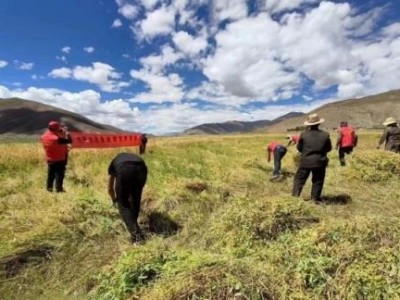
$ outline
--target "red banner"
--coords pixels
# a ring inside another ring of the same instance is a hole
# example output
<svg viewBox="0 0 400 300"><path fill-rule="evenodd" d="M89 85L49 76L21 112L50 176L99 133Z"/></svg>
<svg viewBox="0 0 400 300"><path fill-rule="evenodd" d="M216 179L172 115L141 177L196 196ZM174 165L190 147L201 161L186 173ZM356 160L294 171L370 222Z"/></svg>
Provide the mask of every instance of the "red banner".
<svg viewBox="0 0 400 300"><path fill-rule="evenodd" d="M72 148L112 148L116 147L137 146L141 145L141 134L97 134L89 133L71 132L72 141Z"/></svg>

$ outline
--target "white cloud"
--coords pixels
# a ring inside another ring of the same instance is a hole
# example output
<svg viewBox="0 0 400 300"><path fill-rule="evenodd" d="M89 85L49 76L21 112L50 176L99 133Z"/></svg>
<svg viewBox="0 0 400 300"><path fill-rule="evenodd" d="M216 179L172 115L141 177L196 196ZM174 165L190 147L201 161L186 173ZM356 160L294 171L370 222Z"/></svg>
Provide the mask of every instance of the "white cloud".
<svg viewBox="0 0 400 300"><path fill-rule="evenodd" d="M34 66L34 63L30 62L29 63L27 62L23 62L18 60L14 60L13 62L16 68L20 70L32 70Z"/></svg>
<svg viewBox="0 0 400 300"><path fill-rule="evenodd" d="M134 20L136 17L138 13L138 9L137 7L133 5L128 3L124 3L119 7L118 11L121 15L130 20Z"/></svg>
<svg viewBox="0 0 400 300"><path fill-rule="evenodd" d="M64 53L69 54L71 50L71 47L67 46L64 47L60 50Z"/></svg>
<svg viewBox="0 0 400 300"><path fill-rule="evenodd" d="M177 74L173 73L167 75L159 74L155 74L149 71L143 69L138 71L132 70L129 74L134 78L143 81L147 86L151 92L141 93L135 96L135 98L130 101L137 102L144 102L142 103L153 102L159 103L166 102L176 102L182 99L184 94L181 86L183 82L181 77Z"/></svg>
<svg viewBox="0 0 400 300"><path fill-rule="evenodd" d="M204 34L201 36L195 37L184 31L179 31L173 35L173 41L179 50L180 50L186 54L191 55L196 55L201 51L206 49L207 45L207 38Z"/></svg>
<svg viewBox="0 0 400 300"><path fill-rule="evenodd" d="M226 93L236 97L236 104L242 104L252 100L272 100L281 98L285 96L290 96L295 89L301 84L298 73L292 70L281 61L279 47L280 43L279 36L280 29L279 25L266 14L259 14L257 17L245 19L229 24L225 30L217 34L215 38L217 43L216 51L205 60L203 72L210 80L221 85ZM241 102L237 102L240 98Z"/></svg>
<svg viewBox="0 0 400 300"><path fill-rule="evenodd" d="M63 56L56 56L56 59L62 61L63 62L67 62L67 60L66 56L62 55Z"/></svg>
<svg viewBox="0 0 400 300"><path fill-rule="evenodd" d="M143 37L153 38L158 35L167 35L173 32L174 28L175 16L175 10L171 7L162 6L158 9L154 11L146 13L146 18L139 23L140 30L139 34Z"/></svg>
<svg viewBox="0 0 400 300"><path fill-rule="evenodd" d="M77 66L72 69L66 68L61 68L52 70L49 74L50 77L57 78L71 78L77 80L91 83L97 85L102 91L111 92L117 92L121 90L121 89L130 85L129 82L120 81L122 76L119 72L118 74L113 67L107 64L99 62L95 62L90 66Z"/></svg>
<svg viewBox="0 0 400 300"><path fill-rule="evenodd" d="M216 1L212 1L214 17L219 21L230 20L238 20L246 17L248 13L247 1L245 0L234 0L236 1L228 0L220 0Z"/></svg>
<svg viewBox="0 0 400 300"><path fill-rule="evenodd" d="M166 66L171 65L175 63L182 58L181 54L176 52L174 49L167 45L164 45L161 51L160 55L151 55L140 59L140 63L143 65L146 70L149 70L154 73L161 73L164 69Z"/></svg>
<svg viewBox="0 0 400 300"><path fill-rule="evenodd" d="M149 91L136 95L133 101L138 102L154 102L161 103L165 101L169 101L176 102L182 100L184 93L182 85L183 85L183 79L176 73L165 74L165 67L174 64L183 57L181 54L175 52L174 49L167 45L162 48L160 55L151 55L140 60L141 65L142 63L143 68L139 70L131 70L130 74L134 79L139 80L145 83Z"/></svg>
<svg viewBox="0 0 400 300"><path fill-rule="evenodd" d="M93 53L95 50L95 48L93 47L84 47L84 51L88 53Z"/></svg>
<svg viewBox="0 0 400 300"><path fill-rule="evenodd" d="M8 62L3 60L0 60L0 68L6 67L8 64Z"/></svg>
<svg viewBox="0 0 400 300"><path fill-rule="evenodd" d="M160 0L141 0L142 5L148 10L150 10L154 8L155 6L159 1Z"/></svg>
<svg viewBox="0 0 400 300"><path fill-rule="evenodd" d="M111 27L112 28L118 28L122 26L123 25L121 20L119 19L115 19L112 24Z"/></svg>
<svg viewBox="0 0 400 300"><path fill-rule="evenodd" d="M280 13L280 12L293 10L301 7L304 5L313 3L322 1L320 0L265 0L265 6L268 11L272 13Z"/></svg>
<svg viewBox="0 0 400 300"><path fill-rule="evenodd" d="M138 124L139 109L135 107L132 108L129 103L121 99L117 99L109 101L103 101L100 94L92 90L86 90L75 93L57 89L50 89L31 87L24 89L17 89L11 90L4 86L0 86L0 98L4 98L17 97L36 101L74 112L82 115L101 123L110 125L129 130L139 130Z"/></svg>
<svg viewBox="0 0 400 300"><path fill-rule="evenodd" d="M72 70L68 68L64 67L57 69L53 69L49 74L50 77L57 78L61 78L65 79L67 78L71 78L72 74Z"/></svg>

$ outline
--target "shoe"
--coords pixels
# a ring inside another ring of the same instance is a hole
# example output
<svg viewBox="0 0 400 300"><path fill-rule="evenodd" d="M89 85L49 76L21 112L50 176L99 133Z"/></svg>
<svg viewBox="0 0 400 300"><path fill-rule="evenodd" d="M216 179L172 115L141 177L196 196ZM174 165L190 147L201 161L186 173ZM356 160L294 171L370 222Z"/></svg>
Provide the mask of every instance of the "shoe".
<svg viewBox="0 0 400 300"><path fill-rule="evenodd" d="M131 240L132 244L142 244L144 242L145 238L143 234L142 233L139 233L135 234L131 236Z"/></svg>
<svg viewBox="0 0 400 300"><path fill-rule="evenodd" d="M67 192L63 189L59 189L61 190L58 190L55 192L60 193L65 193Z"/></svg>
<svg viewBox="0 0 400 300"><path fill-rule="evenodd" d="M317 205L318 205L322 204L322 200L321 199L315 200L317 199L312 199L312 202Z"/></svg>
<svg viewBox="0 0 400 300"><path fill-rule="evenodd" d="M279 178L280 177L279 173L278 175L273 175L270 180L273 181L271 180L275 180Z"/></svg>
<svg viewBox="0 0 400 300"><path fill-rule="evenodd" d="M47 188L47 191L51 193L53 192L53 189L51 188Z"/></svg>

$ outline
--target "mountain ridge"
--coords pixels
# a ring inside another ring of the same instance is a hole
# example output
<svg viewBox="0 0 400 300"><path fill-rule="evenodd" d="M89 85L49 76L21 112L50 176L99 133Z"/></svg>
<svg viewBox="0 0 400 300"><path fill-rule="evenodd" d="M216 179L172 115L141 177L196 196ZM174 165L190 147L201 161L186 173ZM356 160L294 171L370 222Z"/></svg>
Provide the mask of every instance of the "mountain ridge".
<svg viewBox="0 0 400 300"><path fill-rule="evenodd" d="M68 126L70 131L85 132L97 132L101 133L110 132L124 132L121 129L108 125L98 123L82 115L46 104L35 101L18 98L0 98L0 134L7 135L24 135L28 136L41 134L47 127L49 121L56 120L61 122Z"/></svg>

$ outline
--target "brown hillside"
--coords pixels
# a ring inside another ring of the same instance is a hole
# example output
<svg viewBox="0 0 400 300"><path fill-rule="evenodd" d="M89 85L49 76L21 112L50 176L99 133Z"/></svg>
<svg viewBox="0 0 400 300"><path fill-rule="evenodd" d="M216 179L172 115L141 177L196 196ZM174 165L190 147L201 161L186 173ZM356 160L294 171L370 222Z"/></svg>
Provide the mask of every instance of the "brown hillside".
<svg viewBox="0 0 400 300"><path fill-rule="evenodd" d="M365 128L369 129L382 127L382 123L386 118L390 116L400 120L400 90L396 90L388 92L358 99L354 99L337 102L324 105L310 112L311 113L317 113L326 120L323 126L328 129L336 128L341 121L346 120L354 127ZM269 132L283 132L303 125L305 117L301 116L284 120L279 123L263 128Z"/></svg>
<svg viewBox="0 0 400 300"><path fill-rule="evenodd" d="M70 131L85 132L123 132L120 129L110 126L98 123L78 114L51 106L32 101L15 98L11 98L9 99L0 99L0 134L15 135L37 135L42 133L47 127L48 122L52 120L57 120L66 124Z"/></svg>

